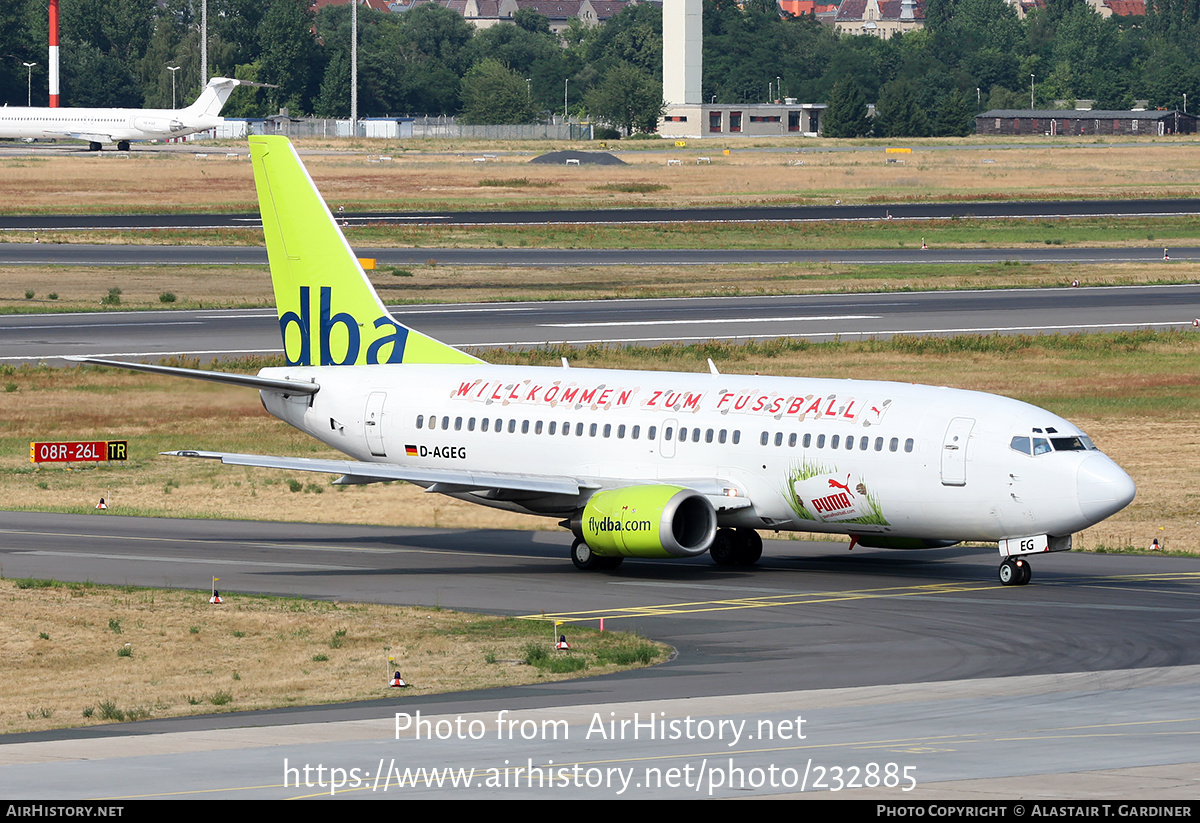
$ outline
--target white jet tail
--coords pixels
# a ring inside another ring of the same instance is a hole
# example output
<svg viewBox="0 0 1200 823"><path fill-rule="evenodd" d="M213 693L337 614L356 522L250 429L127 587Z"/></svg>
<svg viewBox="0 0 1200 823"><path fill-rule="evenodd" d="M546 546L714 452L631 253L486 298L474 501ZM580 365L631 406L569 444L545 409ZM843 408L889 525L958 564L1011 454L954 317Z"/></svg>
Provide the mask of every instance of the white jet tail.
<svg viewBox="0 0 1200 823"><path fill-rule="evenodd" d="M208 82L200 97L193 103L182 110L186 114L199 117L218 117L228 99L234 87L240 85L257 85L235 79L220 77L213 77Z"/></svg>

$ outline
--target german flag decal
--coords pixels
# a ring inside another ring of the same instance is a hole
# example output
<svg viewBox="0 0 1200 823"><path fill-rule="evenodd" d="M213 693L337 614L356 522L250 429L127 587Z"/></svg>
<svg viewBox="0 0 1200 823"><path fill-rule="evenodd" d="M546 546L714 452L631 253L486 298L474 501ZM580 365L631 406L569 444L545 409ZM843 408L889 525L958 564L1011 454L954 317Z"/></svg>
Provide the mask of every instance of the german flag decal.
<svg viewBox="0 0 1200 823"><path fill-rule="evenodd" d="M418 456L418 449L416 445L406 445L406 455L410 457L414 457Z"/></svg>

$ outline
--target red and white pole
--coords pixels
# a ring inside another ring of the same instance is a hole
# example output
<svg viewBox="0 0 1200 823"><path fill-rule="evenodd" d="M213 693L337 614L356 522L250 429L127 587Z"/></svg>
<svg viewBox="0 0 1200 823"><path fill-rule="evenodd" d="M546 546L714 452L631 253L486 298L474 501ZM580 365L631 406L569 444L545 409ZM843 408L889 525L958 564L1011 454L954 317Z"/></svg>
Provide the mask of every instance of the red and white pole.
<svg viewBox="0 0 1200 823"><path fill-rule="evenodd" d="M49 47L48 66L49 80L49 105L53 108L59 107L59 59L58 20L58 0L49 0Z"/></svg>

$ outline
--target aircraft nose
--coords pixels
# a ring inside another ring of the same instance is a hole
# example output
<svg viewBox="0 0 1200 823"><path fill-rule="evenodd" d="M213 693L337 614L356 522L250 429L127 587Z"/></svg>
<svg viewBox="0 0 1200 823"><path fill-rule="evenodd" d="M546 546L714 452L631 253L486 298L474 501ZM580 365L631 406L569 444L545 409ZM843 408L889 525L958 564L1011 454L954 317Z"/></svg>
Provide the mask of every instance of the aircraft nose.
<svg viewBox="0 0 1200 823"><path fill-rule="evenodd" d="M1135 497L1136 487L1132 479L1107 456L1094 454L1083 461L1079 466L1077 474L1077 485L1079 505L1083 516L1093 523L1097 523L1126 507Z"/></svg>

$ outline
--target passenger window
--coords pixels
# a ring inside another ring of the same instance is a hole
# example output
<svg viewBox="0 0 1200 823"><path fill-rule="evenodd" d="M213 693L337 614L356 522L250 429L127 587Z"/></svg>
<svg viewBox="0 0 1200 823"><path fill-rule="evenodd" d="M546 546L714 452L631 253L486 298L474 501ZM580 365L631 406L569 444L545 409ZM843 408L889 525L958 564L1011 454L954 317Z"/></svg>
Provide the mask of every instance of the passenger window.
<svg viewBox="0 0 1200 823"><path fill-rule="evenodd" d="M530 426L530 421L523 419L521 427L521 434L528 434Z"/></svg>
<svg viewBox="0 0 1200 823"><path fill-rule="evenodd" d="M718 443L722 444L726 443L727 435L727 430L721 429L718 434Z"/></svg>
<svg viewBox="0 0 1200 823"><path fill-rule="evenodd" d="M442 421L441 428L444 430L448 430L450 425L450 418L447 416L443 416Z"/></svg>
<svg viewBox="0 0 1200 823"><path fill-rule="evenodd" d="M875 439L874 450L878 452L883 450L883 443L884 442L882 437L878 437Z"/></svg>
<svg viewBox="0 0 1200 823"><path fill-rule="evenodd" d="M582 422L576 424L575 436L579 437L583 437L584 425Z"/></svg>
<svg viewBox="0 0 1200 823"><path fill-rule="evenodd" d="M633 425L631 432L632 439L636 440L639 439L640 431L640 425Z"/></svg>
<svg viewBox="0 0 1200 823"><path fill-rule="evenodd" d="M556 432L556 421L550 421L548 429L548 434L553 436Z"/></svg>
<svg viewBox="0 0 1200 823"><path fill-rule="evenodd" d="M667 427L664 431L664 440L671 440L674 432L673 427Z"/></svg>
<svg viewBox="0 0 1200 823"><path fill-rule="evenodd" d="M650 426L647 433L648 439L652 441L656 439L657 427L655 426Z"/></svg>
<svg viewBox="0 0 1200 823"><path fill-rule="evenodd" d="M515 433L516 427L516 420L511 418L508 422L508 433Z"/></svg>
<svg viewBox="0 0 1200 823"><path fill-rule="evenodd" d="M692 443L698 443L701 435L701 431L698 427L692 430Z"/></svg>
<svg viewBox="0 0 1200 823"><path fill-rule="evenodd" d="M830 448L835 449L839 448L840 442L840 435L833 435L830 440Z"/></svg>
<svg viewBox="0 0 1200 823"><path fill-rule="evenodd" d="M589 436L594 438L597 433L598 424L592 423L589 427Z"/></svg>
<svg viewBox="0 0 1200 823"><path fill-rule="evenodd" d="M898 450L899 442L898 438L892 437L889 442L889 452L895 452Z"/></svg>
<svg viewBox="0 0 1200 823"><path fill-rule="evenodd" d="M783 436L782 432L776 432L774 439L775 446L778 447L782 446L783 440Z"/></svg>
<svg viewBox="0 0 1200 823"><path fill-rule="evenodd" d="M468 421L468 427L467 425L468 431L474 432L476 423L476 418L472 417Z"/></svg>
<svg viewBox="0 0 1200 823"><path fill-rule="evenodd" d="M807 449L811 447L812 441L812 437L811 433L805 433L803 440L803 447Z"/></svg>
<svg viewBox="0 0 1200 823"><path fill-rule="evenodd" d="M462 427L463 419L461 416L455 418L454 431L461 431Z"/></svg>
<svg viewBox="0 0 1200 823"><path fill-rule="evenodd" d="M763 431L760 437L760 445L764 446L768 445L769 439L769 432Z"/></svg>
<svg viewBox="0 0 1200 823"><path fill-rule="evenodd" d="M618 427L617 434L618 439L624 439L626 432L626 425L621 423Z"/></svg>
<svg viewBox="0 0 1200 823"><path fill-rule="evenodd" d="M860 438L859 448L864 451L869 449L869 437L864 436Z"/></svg>
<svg viewBox="0 0 1200 823"><path fill-rule="evenodd" d="M535 434L541 435L543 428L543 421L539 420L535 422Z"/></svg>
<svg viewBox="0 0 1200 823"><path fill-rule="evenodd" d="M420 429L423 427L424 415L418 415L416 419L416 428Z"/></svg>
<svg viewBox="0 0 1200 823"><path fill-rule="evenodd" d="M915 443L914 438L909 438L905 440L904 451L907 453L912 453Z"/></svg>
<svg viewBox="0 0 1200 823"><path fill-rule="evenodd" d="M740 430L734 430L732 437L732 443L736 445L740 443Z"/></svg>
<svg viewBox="0 0 1200 823"><path fill-rule="evenodd" d="M490 418L482 418L480 427L482 432L486 432L489 430Z"/></svg>
<svg viewBox="0 0 1200 823"><path fill-rule="evenodd" d="M605 424L603 430L603 438L610 438L612 428L611 424Z"/></svg>

